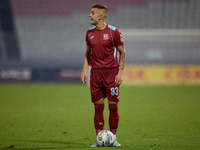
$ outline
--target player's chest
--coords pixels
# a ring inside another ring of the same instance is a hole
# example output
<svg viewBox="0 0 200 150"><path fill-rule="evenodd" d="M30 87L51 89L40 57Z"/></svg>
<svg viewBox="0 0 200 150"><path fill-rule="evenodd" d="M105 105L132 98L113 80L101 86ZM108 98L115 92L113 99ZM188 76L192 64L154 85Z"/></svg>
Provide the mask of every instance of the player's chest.
<svg viewBox="0 0 200 150"><path fill-rule="evenodd" d="M105 46L109 45L113 43L112 34L111 36L110 32L93 32L95 33L91 33L89 36L89 41L92 46L99 45Z"/></svg>

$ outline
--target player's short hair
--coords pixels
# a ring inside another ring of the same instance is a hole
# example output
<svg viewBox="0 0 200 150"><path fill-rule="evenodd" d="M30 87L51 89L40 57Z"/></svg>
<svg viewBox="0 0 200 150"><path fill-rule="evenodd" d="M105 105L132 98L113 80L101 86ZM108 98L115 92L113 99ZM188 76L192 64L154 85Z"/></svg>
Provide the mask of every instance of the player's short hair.
<svg viewBox="0 0 200 150"><path fill-rule="evenodd" d="M102 4L96 4L91 7L94 8L102 9L106 10L106 14L108 11L108 10L107 6L106 6Z"/></svg>

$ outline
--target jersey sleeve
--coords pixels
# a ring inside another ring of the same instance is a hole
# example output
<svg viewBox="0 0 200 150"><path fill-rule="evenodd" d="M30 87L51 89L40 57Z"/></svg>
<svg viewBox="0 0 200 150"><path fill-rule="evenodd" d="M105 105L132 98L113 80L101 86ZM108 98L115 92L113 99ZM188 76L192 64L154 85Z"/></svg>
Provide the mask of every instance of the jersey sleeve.
<svg viewBox="0 0 200 150"><path fill-rule="evenodd" d="M89 46L90 44L88 38L89 40L88 35L88 30L86 34L86 40L85 38L86 42L86 45Z"/></svg>
<svg viewBox="0 0 200 150"><path fill-rule="evenodd" d="M115 42L115 46L120 46L124 45L124 41L122 36L119 30L117 28L115 31L114 42Z"/></svg>

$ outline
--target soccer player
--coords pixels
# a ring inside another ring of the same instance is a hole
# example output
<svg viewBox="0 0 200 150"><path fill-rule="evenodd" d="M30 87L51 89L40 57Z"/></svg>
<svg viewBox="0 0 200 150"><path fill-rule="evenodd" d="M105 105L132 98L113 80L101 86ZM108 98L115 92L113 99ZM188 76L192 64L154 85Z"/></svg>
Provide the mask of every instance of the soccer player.
<svg viewBox="0 0 200 150"><path fill-rule="evenodd" d="M107 96L109 107L109 121L110 131L116 136L119 120L118 107L119 97L119 87L123 80L123 71L125 63L125 51L123 39L118 29L113 26L106 24L105 20L107 16L108 10L106 6L101 4L95 4L92 8L91 14L89 15L90 19L90 24L95 26L87 30L86 37L86 52L84 58L82 71L81 78L82 83L85 84L87 80L87 76L86 72L89 65L91 66L90 83L91 99L94 104L95 113L94 116L94 124L96 132L96 136L104 127L104 116L103 112L104 108L104 100ZM112 146L117 147L121 146L116 139ZM99 146L97 142L90 147L97 147ZM120 56L118 60L118 51Z"/></svg>

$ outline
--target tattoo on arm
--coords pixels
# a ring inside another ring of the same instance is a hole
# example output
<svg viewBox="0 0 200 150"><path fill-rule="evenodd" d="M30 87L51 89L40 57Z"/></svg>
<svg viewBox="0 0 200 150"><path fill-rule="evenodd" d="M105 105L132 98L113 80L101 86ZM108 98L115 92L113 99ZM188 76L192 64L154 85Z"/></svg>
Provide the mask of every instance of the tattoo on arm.
<svg viewBox="0 0 200 150"><path fill-rule="evenodd" d="M119 71L122 72L123 72L124 67L126 59L126 52L124 46L118 46L117 48L120 54L119 63Z"/></svg>

